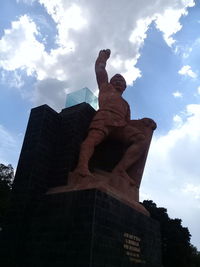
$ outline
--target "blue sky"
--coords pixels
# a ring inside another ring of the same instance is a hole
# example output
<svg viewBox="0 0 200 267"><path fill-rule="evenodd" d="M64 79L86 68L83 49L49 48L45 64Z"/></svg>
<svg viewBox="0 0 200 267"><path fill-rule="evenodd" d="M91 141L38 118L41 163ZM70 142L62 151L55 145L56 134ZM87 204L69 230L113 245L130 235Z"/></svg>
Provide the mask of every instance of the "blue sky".
<svg viewBox="0 0 200 267"><path fill-rule="evenodd" d="M129 86L124 94L131 107L132 118L151 117L157 122L158 127L154 134L146 166L141 188L141 199L152 199L160 206L166 207L171 217L177 217L182 219L183 225L188 227L192 235L192 243L200 249L200 235L199 231L200 213L200 182L199 177L200 169L198 160L200 148L200 69L199 65L200 53L200 3L192 0L127 0L127 6L119 0L98 0L94 1L74 0L28 0L7 0L0 3L0 163L10 163L16 167L29 115L31 108L45 103L58 111L63 109L67 93L87 86L97 94L97 88L94 72L94 63L99 49L110 48L112 52L107 68L110 77L115 73L122 73L125 77Z"/></svg>

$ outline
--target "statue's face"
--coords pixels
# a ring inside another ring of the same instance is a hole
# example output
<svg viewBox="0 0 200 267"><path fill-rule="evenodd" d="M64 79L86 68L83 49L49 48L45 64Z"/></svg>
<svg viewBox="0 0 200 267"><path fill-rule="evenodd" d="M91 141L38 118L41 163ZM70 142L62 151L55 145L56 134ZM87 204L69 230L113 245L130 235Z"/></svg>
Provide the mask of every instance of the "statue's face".
<svg viewBox="0 0 200 267"><path fill-rule="evenodd" d="M121 92L121 95L126 88L126 82L123 76L119 74L114 75L111 79L110 82L114 87L117 91Z"/></svg>

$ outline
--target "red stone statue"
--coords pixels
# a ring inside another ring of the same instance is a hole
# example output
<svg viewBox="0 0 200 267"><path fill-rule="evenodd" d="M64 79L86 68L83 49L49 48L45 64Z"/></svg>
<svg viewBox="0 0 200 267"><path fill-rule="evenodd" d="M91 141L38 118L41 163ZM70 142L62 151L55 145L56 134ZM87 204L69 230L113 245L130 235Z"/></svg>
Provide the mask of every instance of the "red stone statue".
<svg viewBox="0 0 200 267"><path fill-rule="evenodd" d="M79 162L76 171L82 176L92 175L91 174L88 168L88 164L89 160L93 154L95 146L101 143L105 138L110 137L121 141L129 146L124 156L113 170L112 173L125 177L128 175L126 171L141 157L149 142L145 136L145 132L138 128L136 121L130 119L130 111L129 104L123 99L122 94L126 87L126 82L122 75L118 74L114 75L109 82L108 79L108 75L105 68L107 60L110 56L111 51L108 49L106 50L101 50L95 64L95 69L97 81L99 89L99 108L90 125L88 136L82 144L79 158ZM156 126L153 120L145 118L141 120L145 126L155 130Z"/></svg>
<svg viewBox="0 0 200 267"><path fill-rule="evenodd" d="M68 190L77 190L93 188L97 188L108 193L110 193L146 215L150 215L140 203L139 205L139 188L149 147L153 131L156 127L156 123L152 119L146 118L138 120L130 120L130 108L128 103L123 99L122 94L126 88L126 82L122 75L118 74L114 75L109 82L106 70L106 63L110 56L111 51L108 49L106 50L101 50L96 61L95 68L96 76L99 89L99 109L93 119L89 127L88 135L81 145L78 164L75 170L68 178ZM89 161L93 154L96 146L109 137L109 138L117 140L127 148L123 156L116 166L113 168L112 172L95 171L95 173L91 173L88 166Z"/></svg>

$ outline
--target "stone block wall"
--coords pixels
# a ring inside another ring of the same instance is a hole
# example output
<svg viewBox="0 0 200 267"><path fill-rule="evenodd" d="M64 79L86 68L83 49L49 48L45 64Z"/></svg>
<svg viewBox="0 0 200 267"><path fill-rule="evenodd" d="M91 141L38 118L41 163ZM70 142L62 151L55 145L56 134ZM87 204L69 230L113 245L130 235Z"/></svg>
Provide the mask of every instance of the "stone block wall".
<svg viewBox="0 0 200 267"><path fill-rule="evenodd" d="M87 133L88 127L91 120L96 111L87 103L83 103L72 107L64 109L58 113L46 105L39 106L31 110L30 116L17 168L13 188L11 206L1 236L2 246L3 248L2 253L5 260L4 266L18 266L16 262L20 262L19 267L26 266L26 259L27 235L30 230L30 226L34 212L48 188L66 184L69 171L73 170L78 159L80 145Z"/></svg>

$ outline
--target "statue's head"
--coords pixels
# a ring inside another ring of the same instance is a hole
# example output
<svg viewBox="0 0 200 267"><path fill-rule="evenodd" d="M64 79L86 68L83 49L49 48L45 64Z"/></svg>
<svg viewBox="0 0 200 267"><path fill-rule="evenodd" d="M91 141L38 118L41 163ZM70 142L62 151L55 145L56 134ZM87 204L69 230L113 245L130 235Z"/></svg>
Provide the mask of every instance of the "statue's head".
<svg viewBox="0 0 200 267"><path fill-rule="evenodd" d="M115 74L111 79L110 82L116 90L120 92L122 94L125 89L126 89L126 82L123 76L119 74Z"/></svg>

